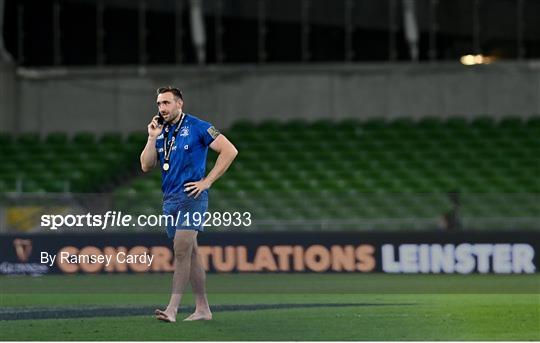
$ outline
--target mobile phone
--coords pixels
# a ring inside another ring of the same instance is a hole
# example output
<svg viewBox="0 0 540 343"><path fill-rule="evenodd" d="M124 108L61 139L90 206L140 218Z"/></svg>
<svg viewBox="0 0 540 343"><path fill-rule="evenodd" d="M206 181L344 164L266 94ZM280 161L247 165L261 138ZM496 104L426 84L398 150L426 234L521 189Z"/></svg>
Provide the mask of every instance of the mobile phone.
<svg viewBox="0 0 540 343"><path fill-rule="evenodd" d="M159 125L163 125L165 121L163 117L159 111L158 110L157 116L158 114L158 118L157 121Z"/></svg>

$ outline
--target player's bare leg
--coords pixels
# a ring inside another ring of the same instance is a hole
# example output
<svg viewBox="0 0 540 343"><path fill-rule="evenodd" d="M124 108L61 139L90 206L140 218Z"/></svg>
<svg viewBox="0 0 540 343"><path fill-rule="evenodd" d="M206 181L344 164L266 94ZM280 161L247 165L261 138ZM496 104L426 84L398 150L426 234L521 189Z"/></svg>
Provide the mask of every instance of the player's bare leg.
<svg viewBox="0 0 540 343"><path fill-rule="evenodd" d="M199 255L198 252L198 247L196 237L194 237L193 249L191 259L191 270L190 279L192 287L196 300L196 311L183 321L212 320L212 314L209 306L205 287L206 279L206 274Z"/></svg>
<svg viewBox="0 0 540 343"><path fill-rule="evenodd" d="M196 238L197 232L190 230L177 230L174 239L175 271L174 271L171 297L168 306L164 311L162 310L156 309L155 313L158 320L170 322L175 322L178 309L180 305L185 288L189 280L194 239Z"/></svg>

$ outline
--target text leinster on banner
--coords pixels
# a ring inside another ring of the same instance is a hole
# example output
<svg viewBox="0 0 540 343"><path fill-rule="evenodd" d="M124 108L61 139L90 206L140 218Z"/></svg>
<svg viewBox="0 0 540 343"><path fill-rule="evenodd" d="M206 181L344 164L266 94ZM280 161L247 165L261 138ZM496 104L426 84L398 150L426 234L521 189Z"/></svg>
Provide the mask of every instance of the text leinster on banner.
<svg viewBox="0 0 540 343"><path fill-rule="evenodd" d="M535 250L530 244L474 244L465 243L461 244L403 244L395 246L391 244L382 245L382 268L384 272L391 273L456 273L467 274L475 272L482 273L534 273L536 269L534 263Z"/></svg>

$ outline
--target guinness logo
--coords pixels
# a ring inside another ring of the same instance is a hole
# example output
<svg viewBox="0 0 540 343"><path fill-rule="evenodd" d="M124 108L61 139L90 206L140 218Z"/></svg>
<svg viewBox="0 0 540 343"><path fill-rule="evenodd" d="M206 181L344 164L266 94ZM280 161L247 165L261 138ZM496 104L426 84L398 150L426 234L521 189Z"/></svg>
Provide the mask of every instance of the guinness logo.
<svg viewBox="0 0 540 343"><path fill-rule="evenodd" d="M28 239L14 239L13 242L16 254L20 262L27 262L31 254L32 248L32 241Z"/></svg>

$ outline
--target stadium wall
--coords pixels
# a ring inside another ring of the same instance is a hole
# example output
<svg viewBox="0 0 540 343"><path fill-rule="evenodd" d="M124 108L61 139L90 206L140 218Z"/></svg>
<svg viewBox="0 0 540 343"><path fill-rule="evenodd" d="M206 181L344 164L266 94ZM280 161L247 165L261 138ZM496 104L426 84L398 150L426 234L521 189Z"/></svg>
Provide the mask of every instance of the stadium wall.
<svg viewBox="0 0 540 343"><path fill-rule="evenodd" d="M150 117L156 112L154 90L161 85L176 85L185 90L185 110L211 121L220 128L225 128L238 119L252 120L305 118L310 119L328 119L384 117L467 116L489 115L496 118L513 115L526 117L540 113L540 62L529 61L521 63L501 63L468 67L455 63L424 64L282 65L244 65L134 68L136 67L51 69L45 70L19 69L17 73L18 107L16 130L20 132L39 132L44 134L56 131L72 132L87 131L98 133L113 131L128 132L144 130ZM9 124L0 126L3 131L7 130L13 117L14 106L3 102L0 122Z"/></svg>
<svg viewBox="0 0 540 343"><path fill-rule="evenodd" d="M16 124L17 101L16 98L18 94L16 87L17 87L16 70L14 65L6 63L0 63L0 131L5 132L10 132L15 128Z"/></svg>

